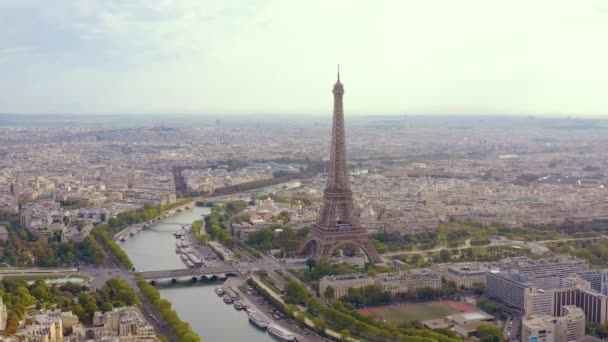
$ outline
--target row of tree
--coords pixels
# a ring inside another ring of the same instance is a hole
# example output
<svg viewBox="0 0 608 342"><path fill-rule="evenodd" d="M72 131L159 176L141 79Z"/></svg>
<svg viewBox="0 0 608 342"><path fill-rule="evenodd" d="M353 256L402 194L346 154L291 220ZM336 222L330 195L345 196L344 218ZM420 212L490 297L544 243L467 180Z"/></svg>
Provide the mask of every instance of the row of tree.
<svg viewBox="0 0 608 342"><path fill-rule="evenodd" d="M605 239L589 239L591 240L569 241L563 241L550 243L548 247L554 252L571 254L580 258L588 260L590 264L600 266L606 265L608 262L608 241Z"/></svg>
<svg viewBox="0 0 608 342"><path fill-rule="evenodd" d="M499 319L504 320L509 317L509 312L505 306L499 303L493 301L487 298L481 298L477 299L477 306L482 310L490 314Z"/></svg>
<svg viewBox="0 0 608 342"><path fill-rule="evenodd" d="M209 239L210 235L203 231L202 230L204 223L202 220L196 220L192 222L191 228L195 237L198 241L202 243L206 243Z"/></svg>
<svg viewBox="0 0 608 342"><path fill-rule="evenodd" d="M124 250L117 244L109 233L106 225L100 225L93 229L92 233L99 242L104 245L107 249L117 260L121 264L129 269L133 269L133 264L132 262Z"/></svg>
<svg viewBox="0 0 608 342"><path fill-rule="evenodd" d="M144 207L124 212L119 214L115 217L108 219L108 226L112 232L116 232L132 224L145 222L153 219L159 216L164 212L171 209L190 203L191 199L187 198L170 204L153 205L147 204Z"/></svg>
<svg viewBox="0 0 608 342"><path fill-rule="evenodd" d="M142 292L160 314L162 319L177 337L180 342L200 342L201 340L199 336L193 331L189 324L181 320L169 301L161 298L160 294L156 288L148 283L140 273L136 274L136 279L138 286Z"/></svg>
<svg viewBox="0 0 608 342"><path fill-rule="evenodd" d="M231 201L222 205L213 207L210 214L205 217L205 230L212 238L216 239L222 243L227 247L231 248L236 245L236 239L232 236L230 234L228 227L230 219L239 212L243 210L247 206L247 202L240 200L235 201Z"/></svg>
<svg viewBox="0 0 608 342"><path fill-rule="evenodd" d="M246 244L257 249L262 250L279 249L283 250L287 253L292 253L296 251L309 233L309 228L305 227L295 230L289 226L276 225L271 227L262 229L251 233L247 236ZM274 232L275 229L282 229L282 232L277 235Z"/></svg>

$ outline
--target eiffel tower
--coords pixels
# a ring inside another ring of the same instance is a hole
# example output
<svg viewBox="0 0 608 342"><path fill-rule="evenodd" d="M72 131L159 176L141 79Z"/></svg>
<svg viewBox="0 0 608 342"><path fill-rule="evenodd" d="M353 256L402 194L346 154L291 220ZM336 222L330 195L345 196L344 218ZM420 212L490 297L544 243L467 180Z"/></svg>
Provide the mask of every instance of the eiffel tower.
<svg viewBox="0 0 608 342"><path fill-rule="evenodd" d="M344 88L340 80L340 74L338 69L337 81L333 86L334 105L329 171L323 197L323 202L316 222L312 225L309 235L300 248L299 255L311 255L317 261L329 258L335 250L345 247L361 249L366 255L371 263L378 263L382 261L378 253L369 238L366 231L359 225L358 216L353 199L348 178L346 158L343 101Z"/></svg>

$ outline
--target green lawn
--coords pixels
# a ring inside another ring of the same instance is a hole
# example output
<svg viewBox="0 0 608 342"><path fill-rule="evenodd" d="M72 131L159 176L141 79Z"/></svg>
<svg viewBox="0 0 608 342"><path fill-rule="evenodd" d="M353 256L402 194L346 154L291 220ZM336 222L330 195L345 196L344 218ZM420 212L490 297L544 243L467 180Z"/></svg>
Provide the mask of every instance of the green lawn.
<svg viewBox="0 0 608 342"><path fill-rule="evenodd" d="M384 308L372 311L373 315L391 322L399 323L412 321L416 320L420 321L432 319L438 319L460 311L448 305L439 303L430 303L424 304L399 306Z"/></svg>

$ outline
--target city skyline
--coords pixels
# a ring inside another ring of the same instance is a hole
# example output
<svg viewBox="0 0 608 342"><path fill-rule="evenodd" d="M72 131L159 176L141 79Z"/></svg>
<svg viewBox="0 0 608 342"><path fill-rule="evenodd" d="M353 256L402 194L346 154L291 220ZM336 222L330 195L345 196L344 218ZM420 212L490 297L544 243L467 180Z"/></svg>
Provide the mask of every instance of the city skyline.
<svg viewBox="0 0 608 342"><path fill-rule="evenodd" d="M446 2L318 2L310 3L262 1L227 4L220 2L180 2L156 1L129 3L100 1L56 2L51 6L39 1L10 1L0 3L0 71L4 76L0 82L0 112L22 114L198 114L229 115L295 114L327 115L329 89L321 86L332 81L337 63L341 63L343 79L349 84L347 115L428 114L533 115L587 117L608 114L608 100L600 90L608 87L608 73L602 62L608 58L608 49L600 43L608 30L606 4L599 1L568 2L554 1L498 3L475 1L454 4Z"/></svg>

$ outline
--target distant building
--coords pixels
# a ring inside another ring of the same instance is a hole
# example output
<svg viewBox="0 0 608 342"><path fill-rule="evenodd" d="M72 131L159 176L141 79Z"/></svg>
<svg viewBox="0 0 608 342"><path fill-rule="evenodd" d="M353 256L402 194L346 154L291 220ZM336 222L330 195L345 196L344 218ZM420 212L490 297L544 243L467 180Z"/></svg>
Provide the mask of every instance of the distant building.
<svg viewBox="0 0 608 342"><path fill-rule="evenodd" d="M604 269L600 270L594 269L596 270L592 270L576 273L579 277L589 282L592 289L604 295L608 295L608 269Z"/></svg>
<svg viewBox="0 0 608 342"><path fill-rule="evenodd" d="M57 202L45 202L43 203L32 203L23 209L21 215L21 227L30 231L37 236L50 237L56 232L62 231L65 227L65 223L69 218L69 213L61 208Z"/></svg>
<svg viewBox="0 0 608 342"><path fill-rule="evenodd" d="M602 324L608 319L608 297L592 290L587 288L574 287L574 288L559 289L554 291L555 296L553 302L553 311L556 312L563 306L568 305L579 307L583 311L587 321Z"/></svg>
<svg viewBox="0 0 608 342"><path fill-rule="evenodd" d="M560 317L540 314L525 316L522 320L522 341L555 342L566 342L579 340L585 336L585 317L584 313L580 308L573 306L565 306L560 309Z"/></svg>
<svg viewBox="0 0 608 342"><path fill-rule="evenodd" d="M21 327L16 333L15 336L20 340L26 341L57 342L64 342L64 337L63 333L65 320L66 325L71 327L74 321L78 323L78 318L70 312L63 312L59 309L37 313L31 318L32 324Z"/></svg>
<svg viewBox="0 0 608 342"><path fill-rule="evenodd" d="M470 289L478 285L485 288L486 282L486 274L488 269L485 265L479 264L468 264L466 265L456 265L447 267L445 272L445 276L446 280L454 282L458 288Z"/></svg>
<svg viewBox="0 0 608 342"><path fill-rule="evenodd" d="M553 291L549 291L534 289L525 292L525 304L526 306L524 310L526 314L536 314L553 315L554 301L555 296Z"/></svg>
<svg viewBox="0 0 608 342"><path fill-rule="evenodd" d="M551 258L533 259L526 257L509 258L501 260L497 265L500 270L506 272L514 272L526 277L532 285L545 290L560 287L559 279L566 277L570 275L588 271L589 267L587 260L582 259L567 255L559 255Z"/></svg>
<svg viewBox="0 0 608 342"><path fill-rule="evenodd" d="M118 336L120 341L136 340L135 337L143 338L147 341L158 341L153 327L148 323L139 309L134 306L126 307L115 308L111 311L103 313L99 312L95 312L93 319L93 331L96 336L103 336L105 332L111 332Z"/></svg>
<svg viewBox="0 0 608 342"><path fill-rule="evenodd" d="M546 315L559 316L563 306L575 306L581 308L588 322L603 323L608 319L608 296L602 294L592 289L589 282L577 276L571 276L562 279L562 287L557 289L548 290L532 289L525 294L525 310L526 314L542 314Z"/></svg>
<svg viewBox="0 0 608 342"><path fill-rule="evenodd" d="M440 319L425 320L421 322L424 326L430 329L450 329L465 338L471 338L477 336L476 328L482 324L492 322L494 317L482 311L473 312L450 315Z"/></svg>
<svg viewBox="0 0 608 342"><path fill-rule="evenodd" d="M441 275L437 272L430 269L415 269L411 270L380 274L375 277L375 283L379 286L382 291L390 292L393 296L399 293L404 293L422 288L439 289L441 288Z"/></svg>
<svg viewBox="0 0 608 342"><path fill-rule="evenodd" d="M371 277L365 274L353 274L334 276L328 276L321 278L319 285L321 295L330 286L334 288L335 298L340 298L346 296L349 288L362 288L371 285L376 285L382 290L390 293L394 295L422 288L441 289L441 276L438 272L428 269L416 269L414 270L402 271L391 273L387 273L379 274L375 277Z"/></svg>
<svg viewBox="0 0 608 342"><path fill-rule="evenodd" d="M485 291L486 295L503 303L508 306L523 310L525 309L525 293L533 291L534 289L528 278L520 274L498 271L493 271L486 274L486 287Z"/></svg>
<svg viewBox="0 0 608 342"><path fill-rule="evenodd" d="M26 318L32 322L20 328L14 335L9 337L8 341L47 342L159 342L153 327L147 322L139 308L133 306L129 307L120 307L104 313L95 311L93 318L93 328L87 328L79 322L78 317L71 312L63 312L59 309L40 312Z"/></svg>
<svg viewBox="0 0 608 342"><path fill-rule="evenodd" d="M334 298L340 298L346 296L349 288L362 288L370 285L374 285L375 283L374 279L365 274L358 273L356 274L339 275L331 276L326 276L322 278L319 283L319 290L322 295L324 294L327 288L331 286L334 290Z"/></svg>

